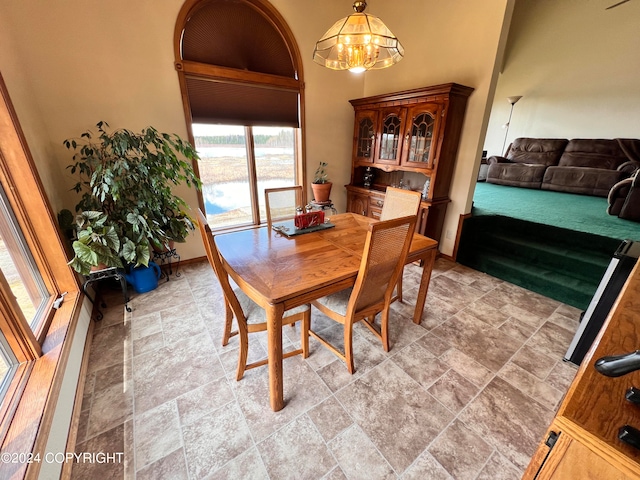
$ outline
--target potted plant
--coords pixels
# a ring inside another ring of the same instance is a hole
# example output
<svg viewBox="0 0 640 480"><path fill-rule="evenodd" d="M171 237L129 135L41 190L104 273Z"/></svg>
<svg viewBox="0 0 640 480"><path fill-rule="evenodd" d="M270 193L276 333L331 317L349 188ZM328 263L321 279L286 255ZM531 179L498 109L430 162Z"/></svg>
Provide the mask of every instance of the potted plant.
<svg viewBox="0 0 640 480"><path fill-rule="evenodd" d="M73 220L73 225L77 236L71 245L75 254L69 265L80 273L86 275L95 270L99 270L110 267L123 267L120 255L120 239L115 226L109 222L108 216L104 213L99 211L85 211L76 215ZM74 215L68 210L63 210L59 216L64 230L68 225L68 219Z"/></svg>
<svg viewBox="0 0 640 480"><path fill-rule="evenodd" d="M196 227L187 213L189 207L184 200L173 194L173 187L182 183L199 188L202 184L196 176L191 163L199 158L193 147L175 134L160 133L154 127L147 127L138 134L126 129L111 130L106 122L97 123L97 137L88 131L81 134L80 139L66 139L63 144L69 149L74 151L73 163L68 166L72 174L77 174L81 177L72 189L82 195L74 210L81 214L88 212L100 212L107 217L103 224L112 226L119 240L118 255L124 264L136 267L148 265L153 245L161 248L173 240L184 241L189 232ZM86 270L79 261L79 257L75 251L76 255L69 264L82 274ZM76 234L78 241L83 228L76 224Z"/></svg>
<svg viewBox="0 0 640 480"><path fill-rule="evenodd" d="M315 202L319 203L328 202L330 198L332 183L328 180L328 176L326 171L327 163L321 161L317 169L316 170L312 184L312 188Z"/></svg>

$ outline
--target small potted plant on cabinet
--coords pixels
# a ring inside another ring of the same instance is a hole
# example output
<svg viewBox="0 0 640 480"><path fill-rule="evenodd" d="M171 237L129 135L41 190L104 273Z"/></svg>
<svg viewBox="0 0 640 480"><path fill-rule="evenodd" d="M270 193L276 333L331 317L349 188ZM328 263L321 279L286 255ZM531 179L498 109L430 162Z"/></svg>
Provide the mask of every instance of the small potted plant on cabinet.
<svg viewBox="0 0 640 480"><path fill-rule="evenodd" d="M321 161L317 169L316 170L312 184L312 188L315 202L320 203L329 202L332 184L328 179L328 176L326 171L327 163Z"/></svg>
<svg viewBox="0 0 640 480"><path fill-rule="evenodd" d="M107 218L102 224L112 226L119 241L118 257L129 267L149 266L152 246L165 247L171 240L184 241L188 232L196 228L187 213L188 205L179 197L174 194L172 188L182 183L199 188L201 184L190 163L198 159L195 149L175 134L161 133L149 126L138 134L125 129L111 131L107 123L102 121L97 124L98 134L96 140L90 131L84 132L79 139L64 140L64 145L74 152L73 163L68 166L72 174L79 174L80 180L71 188L82 196L75 208L76 212L82 215L88 212L99 212ZM91 255L83 260L74 249L76 255L69 264L80 273L86 273L86 267L82 262L93 263L94 259ZM79 241L85 230L76 223L76 236ZM95 222L97 218L104 220L102 216L90 219Z"/></svg>

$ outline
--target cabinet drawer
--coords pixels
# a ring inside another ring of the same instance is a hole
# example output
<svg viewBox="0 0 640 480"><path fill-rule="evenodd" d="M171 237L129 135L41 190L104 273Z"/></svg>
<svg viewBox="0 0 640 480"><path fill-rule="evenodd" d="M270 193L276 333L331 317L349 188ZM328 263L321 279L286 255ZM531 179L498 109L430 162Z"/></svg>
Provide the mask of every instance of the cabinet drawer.
<svg viewBox="0 0 640 480"><path fill-rule="evenodd" d="M373 196L373 195L369 197L369 202L371 207L380 209L383 207L384 203L384 197L378 196Z"/></svg>
<svg viewBox="0 0 640 480"><path fill-rule="evenodd" d="M372 206L369 208L369 212L368 216L377 220L380 220L382 209L377 207Z"/></svg>

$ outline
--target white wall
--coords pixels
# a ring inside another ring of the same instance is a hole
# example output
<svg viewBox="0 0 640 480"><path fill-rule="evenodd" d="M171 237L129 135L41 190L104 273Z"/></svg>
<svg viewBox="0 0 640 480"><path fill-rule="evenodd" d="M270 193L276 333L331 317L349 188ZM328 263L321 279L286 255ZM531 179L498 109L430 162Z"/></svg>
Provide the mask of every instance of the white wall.
<svg viewBox="0 0 640 480"><path fill-rule="evenodd" d="M506 131L500 127L508 121L510 106L505 97L516 95L524 96L515 106L506 144L518 137L579 138L609 138L624 137L639 138L640 131L640 2L633 0L609 11L604 8L618 2L614 0L565 1L549 0L517 0L503 69L498 82L484 148L491 154L501 154Z"/></svg>

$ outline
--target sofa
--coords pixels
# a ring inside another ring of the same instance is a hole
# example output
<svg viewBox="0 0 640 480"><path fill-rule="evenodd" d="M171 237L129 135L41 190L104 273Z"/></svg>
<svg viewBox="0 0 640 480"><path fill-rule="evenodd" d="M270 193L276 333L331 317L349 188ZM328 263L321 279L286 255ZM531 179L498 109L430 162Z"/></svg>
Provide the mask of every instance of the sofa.
<svg viewBox="0 0 640 480"><path fill-rule="evenodd" d="M638 170L630 177L622 180L613 186L608 195L608 204L607 213L628 220L640 221L640 170Z"/></svg>
<svg viewBox="0 0 640 480"><path fill-rule="evenodd" d="M622 180L631 176L640 166L640 139L578 139L538 138L518 138L512 142L504 156L492 156L487 159L488 167L486 181L490 183L597 196L607 197L612 187Z"/></svg>

